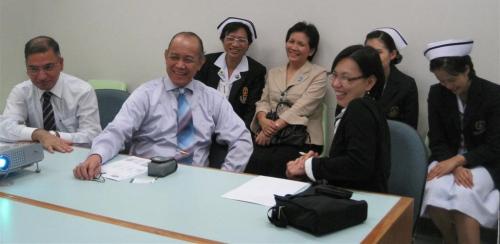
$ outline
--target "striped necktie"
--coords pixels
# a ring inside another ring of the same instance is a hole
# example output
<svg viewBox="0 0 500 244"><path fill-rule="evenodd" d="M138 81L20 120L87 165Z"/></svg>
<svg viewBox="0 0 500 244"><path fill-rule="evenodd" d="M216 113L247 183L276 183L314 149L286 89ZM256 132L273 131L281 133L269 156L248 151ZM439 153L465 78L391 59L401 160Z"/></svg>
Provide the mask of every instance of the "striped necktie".
<svg viewBox="0 0 500 244"><path fill-rule="evenodd" d="M42 96L43 100L42 103L43 115L43 119L44 129L48 131L52 130L56 130L56 126L55 121L53 110L51 103L51 99L52 93L48 91L45 91Z"/></svg>
<svg viewBox="0 0 500 244"><path fill-rule="evenodd" d="M179 151L175 158L178 162L183 163L192 163L193 159L194 133L194 129L191 108L186 98L185 92L185 88L179 88L178 102L177 119L177 126L178 124L177 133L177 143Z"/></svg>

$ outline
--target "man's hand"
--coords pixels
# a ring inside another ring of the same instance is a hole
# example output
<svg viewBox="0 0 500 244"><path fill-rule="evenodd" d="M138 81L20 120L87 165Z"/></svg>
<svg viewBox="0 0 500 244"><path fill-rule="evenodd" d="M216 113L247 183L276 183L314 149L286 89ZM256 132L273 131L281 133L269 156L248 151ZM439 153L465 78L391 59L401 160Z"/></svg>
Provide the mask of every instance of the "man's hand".
<svg viewBox="0 0 500 244"><path fill-rule="evenodd" d="M75 178L77 178L81 180L91 180L95 178L100 174L101 170L101 165L102 159L100 155L96 154L92 154L83 162L79 164L75 167L73 171Z"/></svg>
<svg viewBox="0 0 500 244"><path fill-rule="evenodd" d="M43 129L36 129L32 134L32 140L35 141L39 141L45 149L51 153L55 151L61 152L64 153L73 151L72 144L72 143L49 133L49 132Z"/></svg>

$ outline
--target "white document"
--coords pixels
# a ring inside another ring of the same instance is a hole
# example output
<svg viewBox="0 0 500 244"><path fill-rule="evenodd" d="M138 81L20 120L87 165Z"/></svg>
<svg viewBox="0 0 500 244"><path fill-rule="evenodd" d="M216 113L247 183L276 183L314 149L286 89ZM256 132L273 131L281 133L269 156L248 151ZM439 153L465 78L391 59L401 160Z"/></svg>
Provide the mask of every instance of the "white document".
<svg viewBox="0 0 500 244"><path fill-rule="evenodd" d="M222 195L222 197L237 200L254 203L270 207L275 205L274 195L283 196L287 194L293 194L305 189L311 184L303 182L289 180L278 178L263 176L259 176L250 180L236 188Z"/></svg>
<svg viewBox="0 0 500 244"><path fill-rule="evenodd" d="M118 181L126 180L139 175L147 172L147 165L151 160L133 156L129 156L123 159L110 162L102 166L102 176L105 178Z"/></svg>

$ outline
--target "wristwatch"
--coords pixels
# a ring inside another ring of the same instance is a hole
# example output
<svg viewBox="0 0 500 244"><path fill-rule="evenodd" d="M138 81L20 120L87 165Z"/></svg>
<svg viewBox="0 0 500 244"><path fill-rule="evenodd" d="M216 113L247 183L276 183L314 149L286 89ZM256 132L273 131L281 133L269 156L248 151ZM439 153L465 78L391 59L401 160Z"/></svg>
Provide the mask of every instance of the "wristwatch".
<svg viewBox="0 0 500 244"><path fill-rule="evenodd" d="M47 132L51 133L50 134L55 136L60 137L59 133L57 131L51 130Z"/></svg>

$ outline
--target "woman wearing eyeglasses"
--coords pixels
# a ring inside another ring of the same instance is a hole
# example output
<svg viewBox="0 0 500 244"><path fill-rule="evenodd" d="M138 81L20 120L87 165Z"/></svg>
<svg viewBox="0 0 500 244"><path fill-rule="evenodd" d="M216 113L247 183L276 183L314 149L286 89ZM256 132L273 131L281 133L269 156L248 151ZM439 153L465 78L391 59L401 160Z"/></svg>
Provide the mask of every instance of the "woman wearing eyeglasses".
<svg viewBox="0 0 500 244"><path fill-rule="evenodd" d="M396 120L408 124L417 130L418 117L419 111L417 86L414 79L400 71L396 66L403 59L399 51L408 44L399 31L393 28L379 28L367 34L365 41L365 45L373 47L379 54L384 70L386 81L382 94L378 101L387 119Z"/></svg>
<svg viewBox="0 0 500 244"><path fill-rule="evenodd" d="M298 22L287 31L285 46L288 58L287 64L270 70L262 96L256 107L256 113L251 125L252 132L256 135L253 153L246 168L246 172L277 177L285 178L286 162L299 156L299 152L313 150L321 154L323 146L322 115L322 103L326 90L326 71L321 67L310 62L317 51L319 40L319 33L314 25L303 22ZM293 136L287 136L285 132L290 132ZM297 140L290 140L297 137Z"/></svg>
<svg viewBox="0 0 500 244"><path fill-rule="evenodd" d="M355 45L346 48L338 54L333 63L329 79L336 95L337 102L342 110L336 118L334 136L329 155L328 157L319 158L317 153L312 151L288 163L286 174L289 179L308 179L312 181L326 181L333 185L355 189L379 192L386 192L390 168L390 140L388 126L384 114L375 100L379 97L384 85L384 74L382 65L376 50L367 46Z"/></svg>
<svg viewBox="0 0 500 244"><path fill-rule="evenodd" d="M255 28L252 21L240 18L230 17L219 24L218 29L221 41L225 51L206 55L206 59L205 63L195 77L195 79L199 80L205 84L218 90L229 100L234 110L242 119L248 129L255 112L255 104L260 98L265 81L266 69L263 65L246 55L248 49L252 43L257 37Z"/></svg>

